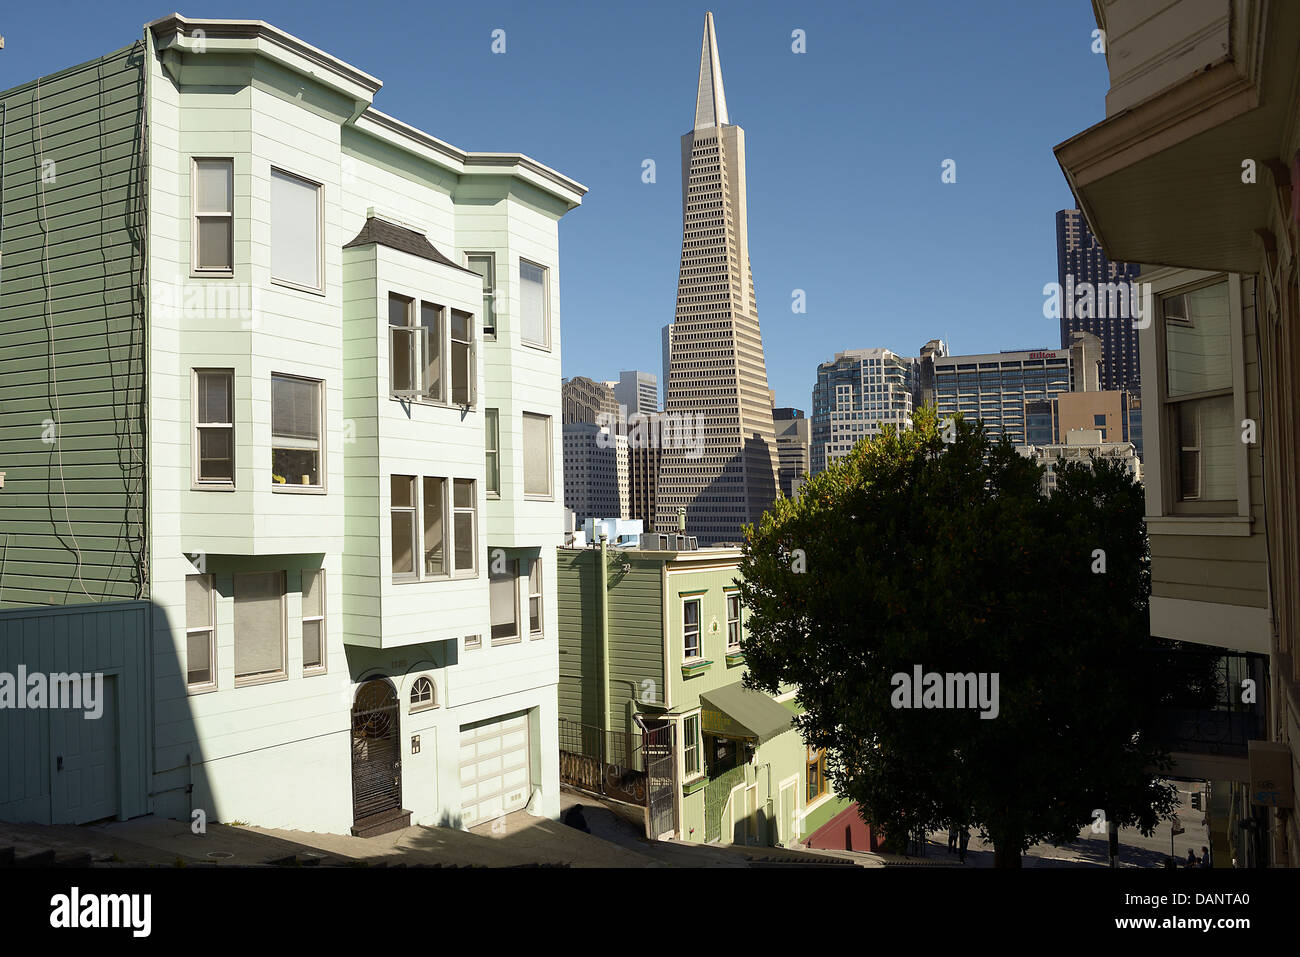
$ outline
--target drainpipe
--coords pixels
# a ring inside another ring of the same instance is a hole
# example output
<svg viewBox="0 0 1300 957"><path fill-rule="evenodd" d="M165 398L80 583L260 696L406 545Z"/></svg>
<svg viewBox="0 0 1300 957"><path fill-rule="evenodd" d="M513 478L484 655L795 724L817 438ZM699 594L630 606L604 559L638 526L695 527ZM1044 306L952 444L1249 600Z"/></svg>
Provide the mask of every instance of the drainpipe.
<svg viewBox="0 0 1300 957"><path fill-rule="evenodd" d="M608 599L607 532L602 530L600 534L599 567L598 572L600 627L601 690L600 695L601 709L602 753L604 749L604 739L609 723L609 626Z"/></svg>

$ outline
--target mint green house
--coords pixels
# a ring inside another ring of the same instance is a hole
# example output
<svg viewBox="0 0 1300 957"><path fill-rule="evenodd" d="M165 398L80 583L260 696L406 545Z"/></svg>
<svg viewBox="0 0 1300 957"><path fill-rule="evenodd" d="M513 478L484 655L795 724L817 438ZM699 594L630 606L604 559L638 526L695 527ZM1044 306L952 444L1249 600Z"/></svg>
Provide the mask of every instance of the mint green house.
<svg viewBox="0 0 1300 957"><path fill-rule="evenodd" d="M810 752L791 723L797 708L791 692L775 698L743 688L745 621L737 580L740 550L732 548L667 551L591 548L558 550L560 744L564 767L581 755L630 769L639 785L644 771L648 835L693 841L793 846L850 805L830 793L824 775L824 755ZM656 766L656 743L671 739L671 760Z"/></svg>
<svg viewBox="0 0 1300 957"><path fill-rule="evenodd" d="M174 14L124 32L124 49L1 93L3 219L0 300L0 671L104 672L111 701L90 735L64 714L0 711L1 819L77 822L148 814L364 834L413 823L473 827L518 809L558 817L556 548L563 540L560 374L559 219L580 204L586 187L519 152L467 152L374 108L381 80L263 21L194 19Z"/></svg>

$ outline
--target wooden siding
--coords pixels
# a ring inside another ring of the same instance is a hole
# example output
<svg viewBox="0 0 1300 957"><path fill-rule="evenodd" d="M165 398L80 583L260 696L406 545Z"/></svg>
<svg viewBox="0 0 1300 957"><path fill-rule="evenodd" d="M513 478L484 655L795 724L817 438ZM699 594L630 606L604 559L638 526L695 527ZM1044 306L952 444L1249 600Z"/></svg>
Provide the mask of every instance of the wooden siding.
<svg viewBox="0 0 1300 957"><path fill-rule="evenodd" d="M147 667L150 605L146 602L112 603L94 608L42 609L0 612L0 672L15 674L21 664L29 673L114 673L116 678L119 814L126 819L148 813L149 749L150 736ZM0 709L0 820L51 822L52 751L50 709L30 710Z"/></svg>
<svg viewBox="0 0 1300 957"><path fill-rule="evenodd" d="M145 510L144 305L143 46L138 44L0 94L4 104L3 203L3 261L0 265L0 471L6 472L0 510L0 607L73 604L141 598L148 594Z"/></svg>
<svg viewBox="0 0 1300 957"><path fill-rule="evenodd" d="M652 693L653 702L662 702L666 689L663 655L663 629L660 569L662 562L625 552L609 551L609 717L606 727L627 731L628 701L641 701L643 694ZM599 558L598 549L562 550L557 551L560 660L559 709L562 718L593 725L601 724L600 598L596 575ZM631 567L625 572L621 567L625 562Z"/></svg>

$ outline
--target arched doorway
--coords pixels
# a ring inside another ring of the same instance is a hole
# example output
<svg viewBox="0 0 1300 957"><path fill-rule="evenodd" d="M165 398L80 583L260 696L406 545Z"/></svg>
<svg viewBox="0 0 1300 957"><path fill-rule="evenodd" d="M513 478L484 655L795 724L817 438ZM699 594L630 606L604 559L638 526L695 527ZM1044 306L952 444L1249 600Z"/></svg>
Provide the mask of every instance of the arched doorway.
<svg viewBox="0 0 1300 957"><path fill-rule="evenodd" d="M352 711L352 778L355 824L376 815L397 810L401 808L401 777L399 708L396 688L386 678L368 680L357 688Z"/></svg>

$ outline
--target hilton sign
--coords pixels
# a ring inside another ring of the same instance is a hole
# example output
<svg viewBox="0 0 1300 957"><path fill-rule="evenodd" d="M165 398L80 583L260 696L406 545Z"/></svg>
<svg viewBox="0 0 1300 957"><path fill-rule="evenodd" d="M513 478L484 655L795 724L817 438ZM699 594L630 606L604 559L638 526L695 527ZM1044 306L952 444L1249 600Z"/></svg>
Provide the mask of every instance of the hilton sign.
<svg viewBox="0 0 1300 957"><path fill-rule="evenodd" d="M1032 360L1037 359L1053 359L1058 358L1058 354L1053 351L1042 351L1038 352L1033 352L1029 353L1028 358Z"/></svg>

